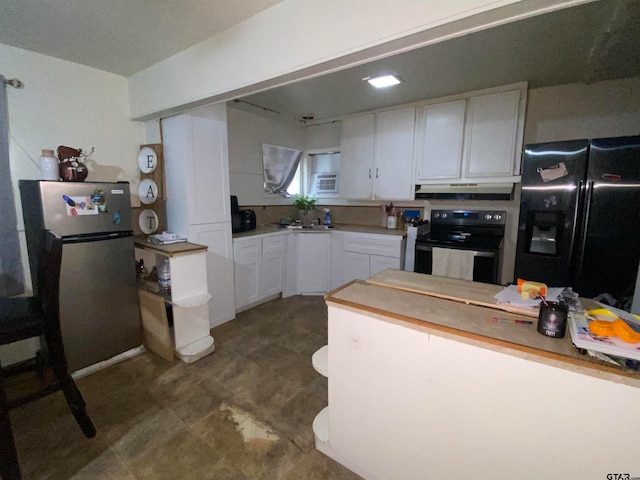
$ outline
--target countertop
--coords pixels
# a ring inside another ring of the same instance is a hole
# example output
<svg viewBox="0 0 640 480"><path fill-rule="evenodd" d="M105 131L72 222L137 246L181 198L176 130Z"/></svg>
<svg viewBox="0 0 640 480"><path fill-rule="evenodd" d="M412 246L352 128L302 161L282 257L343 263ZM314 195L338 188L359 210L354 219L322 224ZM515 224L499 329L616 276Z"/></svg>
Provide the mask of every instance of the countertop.
<svg viewBox="0 0 640 480"><path fill-rule="evenodd" d="M640 387L640 373L605 363L579 353L572 343L568 329L564 338L558 339L543 336L537 332L535 319L485 306L442 298L424 293L418 293L421 289L427 292L434 279L440 280L445 278L394 270L387 270L371 278L371 282L353 282L327 294L325 298L328 304L340 305L356 311L366 312L386 321L399 322L409 327L466 343L572 371L633 386ZM472 290L478 285L476 296L488 304L496 300L486 296L485 288L500 287L461 280L446 279L461 283L459 291ZM493 317L533 320L533 324L497 323L488 323L486 319ZM412 291L407 290L409 284Z"/></svg>
<svg viewBox="0 0 640 480"><path fill-rule="evenodd" d="M138 248L153 250L158 252L166 256L171 257L178 255L191 253L199 251L205 251L209 248L207 246L188 242L179 242L166 245L155 245L148 242L148 236L134 236L134 246Z"/></svg>
<svg viewBox="0 0 640 480"><path fill-rule="evenodd" d="M389 229L377 226L354 225L348 224L335 224L335 228L328 229L324 228L319 228L289 229L276 224L269 224L259 226L254 230L243 232L234 233L232 238L243 238L258 235L294 232L298 233L347 232L388 235L405 237L407 233L406 230L394 229Z"/></svg>

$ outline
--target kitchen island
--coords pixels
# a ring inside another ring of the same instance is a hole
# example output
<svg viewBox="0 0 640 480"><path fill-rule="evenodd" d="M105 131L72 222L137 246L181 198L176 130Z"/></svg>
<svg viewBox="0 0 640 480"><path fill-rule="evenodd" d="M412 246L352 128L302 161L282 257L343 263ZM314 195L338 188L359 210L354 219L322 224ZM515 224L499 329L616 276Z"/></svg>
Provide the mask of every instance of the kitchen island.
<svg viewBox="0 0 640 480"><path fill-rule="evenodd" d="M367 479L481 478L502 479L525 478L602 479L611 473L625 472L640 477L640 461L636 451L640 420L636 413L640 400L640 375L590 360L576 351L569 337L554 339L537 334L535 319L476 303L495 303L488 290L500 287L386 269L365 283L354 282L327 294L329 331L328 354L329 406L316 423L324 433L316 437L316 448ZM486 318L497 317L532 320L534 324L488 323ZM441 296L473 291L478 298L458 302Z"/></svg>

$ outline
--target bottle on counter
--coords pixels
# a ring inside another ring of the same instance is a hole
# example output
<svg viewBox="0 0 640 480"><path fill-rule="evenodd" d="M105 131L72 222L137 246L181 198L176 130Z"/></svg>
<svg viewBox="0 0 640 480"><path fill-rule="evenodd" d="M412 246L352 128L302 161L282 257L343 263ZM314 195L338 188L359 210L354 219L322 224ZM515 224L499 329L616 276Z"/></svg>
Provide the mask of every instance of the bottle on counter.
<svg viewBox="0 0 640 480"><path fill-rule="evenodd" d="M143 279L147 278L149 274L148 270L144 264L144 259L140 259L136 264L136 273L138 278Z"/></svg>
<svg viewBox="0 0 640 480"><path fill-rule="evenodd" d="M49 181L57 181L60 179L59 168L59 164L58 160L55 156L53 150L43 149L40 158L40 163L41 179Z"/></svg>
<svg viewBox="0 0 640 480"><path fill-rule="evenodd" d="M170 290L171 288L170 267L168 259L165 259L158 269L158 282L161 291L166 292Z"/></svg>
<svg viewBox="0 0 640 480"><path fill-rule="evenodd" d="M332 224L331 218L330 209L326 208L324 210L325 213L324 218L324 225L327 226L331 226Z"/></svg>

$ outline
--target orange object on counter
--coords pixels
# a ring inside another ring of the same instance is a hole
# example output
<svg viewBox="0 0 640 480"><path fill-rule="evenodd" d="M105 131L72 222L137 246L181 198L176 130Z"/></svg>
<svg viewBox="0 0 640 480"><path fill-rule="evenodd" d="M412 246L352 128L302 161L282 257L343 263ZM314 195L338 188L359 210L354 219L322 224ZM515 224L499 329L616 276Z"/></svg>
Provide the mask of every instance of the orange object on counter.
<svg viewBox="0 0 640 480"><path fill-rule="evenodd" d="M518 277L517 282L518 291L522 297L527 299L536 297L539 295L546 298L547 292L547 285L541 282L527 281Z"/></svg>
<svg viewBox="0 0 640 480"><path fill-rule="evenodd" d="M617 337L628 343L636 343L640 342L640 334L633 330L626 322L619 318L612 322L612 328Z"/></svg>
<svg viewBox="0 0 640 480"><path fill-rule="evenodd" d="M590 332L597 336L606 337L617 336L613 329L613 322L600 320L593 320L588 323L588 327Z"/></svg>
<svg viewBox="0 0 640 480"><path fill-rule="evenodd" d="M598 320L594 320L588 323L589 330L592 334L603 337L617 337L627 343L636 343L640 342L640 334L633 330L624 320L618 318L614 321Z"/></svg>

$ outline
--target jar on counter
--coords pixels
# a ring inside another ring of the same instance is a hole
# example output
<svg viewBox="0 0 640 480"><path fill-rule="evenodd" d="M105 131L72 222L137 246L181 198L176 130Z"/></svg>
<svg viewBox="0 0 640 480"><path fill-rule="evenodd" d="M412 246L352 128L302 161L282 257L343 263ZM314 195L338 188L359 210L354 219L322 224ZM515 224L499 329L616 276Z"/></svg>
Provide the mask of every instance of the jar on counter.
<svg viewBox="0 0 640 480"><path fill-rule="evenodd" d="M49 181L58 181L60 177L59 172L59 164L58 160L54 155L53 150L43 149L40 158L40 163L41 179Z"/></svg>

